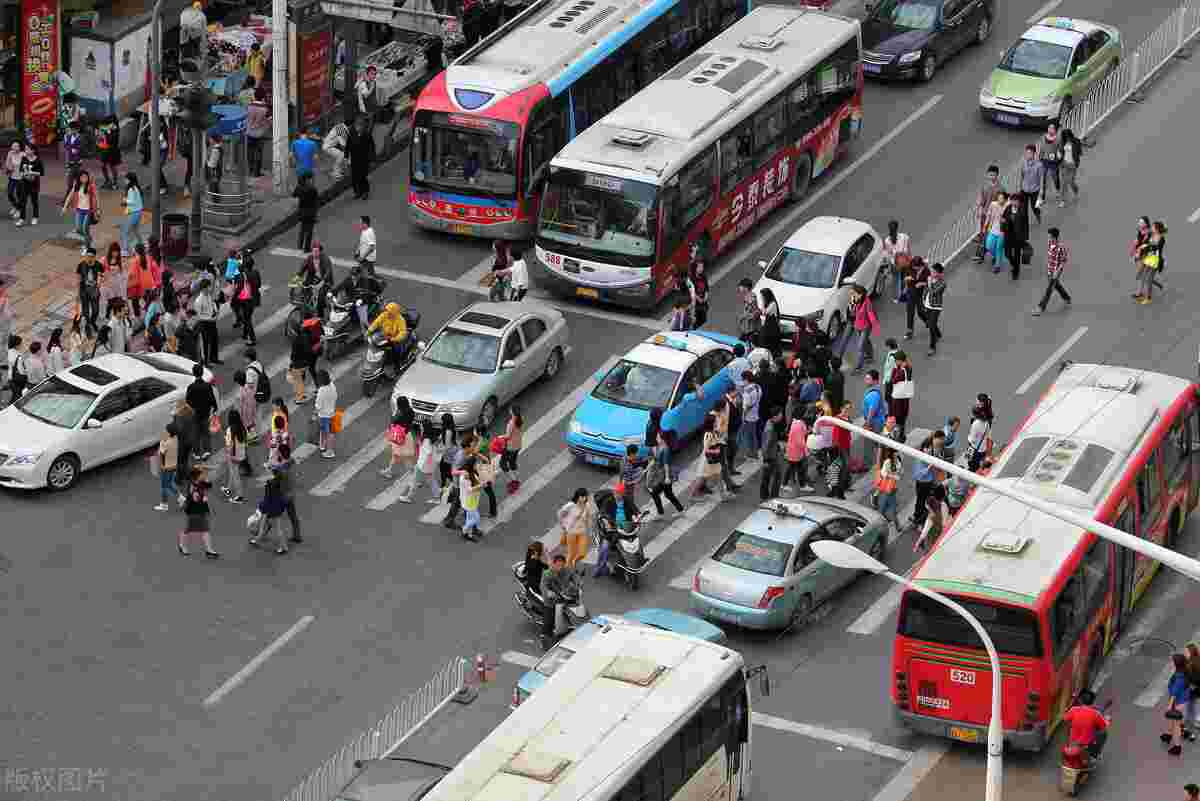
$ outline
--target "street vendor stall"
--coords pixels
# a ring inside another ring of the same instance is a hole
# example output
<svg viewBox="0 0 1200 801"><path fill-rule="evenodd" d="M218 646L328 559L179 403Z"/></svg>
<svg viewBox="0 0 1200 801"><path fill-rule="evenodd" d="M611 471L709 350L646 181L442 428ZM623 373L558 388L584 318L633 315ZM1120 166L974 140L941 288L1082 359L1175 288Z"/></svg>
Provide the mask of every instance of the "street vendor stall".
<svg viewBox="0 0 1200 801"><path fill-rule="evenodd" d="M245 24L235 27L210 26L207 39L208 47L207 52L209 72L207 87L219 96L233 98L240 92L249 73L248 62L256 44L261 57L266 61L270 59L272 21L270 17L251 14Z"/></svg>
<svg viewBox="0 0 1200 801"><path fill-rule="evenodd" d="M397 29L393 31L394 40L363 58L353 67L361 73L373 65L377 69L376 98L377 105L382 108L389 105L399 96L405 94L415 85L425 79L430 69L427 56L431 49L436 49L435 36L411 31ZM353 91L353 84L347 86L347 65L337 67L334 76L334 89L340 92Z"/></svg>

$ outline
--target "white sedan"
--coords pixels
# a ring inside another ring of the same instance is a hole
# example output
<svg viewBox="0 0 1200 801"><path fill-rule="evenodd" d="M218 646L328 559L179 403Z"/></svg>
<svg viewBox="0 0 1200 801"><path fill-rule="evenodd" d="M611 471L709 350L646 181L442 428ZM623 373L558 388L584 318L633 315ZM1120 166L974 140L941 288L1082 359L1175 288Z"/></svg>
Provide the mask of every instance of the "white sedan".
<svg viewBox="0 0 1200 801"><path fill-rule="evenodd" d="M59 372L30 389L20 400L0 411L0 486L27 489L46 487L59 491L71 488L82 472L155 445L173 414L175 402L185 397L187 386L194 381L192 360L166 353L108 354ZM212 382L212 373L205 370L205 380Z"/></svg>
<svg viewBox="0 0 1200 801"><path fill-rule="evenodd" d="M783 334L788 338L805 319L815 319L835 340L847 323L846 314L852 284L859 284L875 298L884 291L888 274L880 269L882 257L882 237L866 222L845 218L824 216L811 219L792 234L770 262L758 262L763 272L753 291L770 288L778 303Z"/></svg>

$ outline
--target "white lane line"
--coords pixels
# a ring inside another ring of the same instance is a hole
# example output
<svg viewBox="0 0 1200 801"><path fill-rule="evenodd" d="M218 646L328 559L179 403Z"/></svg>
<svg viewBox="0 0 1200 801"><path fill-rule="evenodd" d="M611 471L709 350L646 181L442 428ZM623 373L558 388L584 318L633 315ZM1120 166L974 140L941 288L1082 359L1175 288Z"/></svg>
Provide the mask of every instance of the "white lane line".
<svg viewBox="0 0 1200 801"><path fill-rule="evenodd" d="M1165 698L1168 682L1174 671L1174 667L1169 658L1164 658L1162 668L1156 672L1144 689L1135 700L1136 705L1143 708L1152 708L1158 705L1161 699ZM1200 631L1197 631L1184 642L1194 642L1200 639ZM1179 610L1179 606L1170 606L1175 610ZM1162 600L1156 603L1162 604Z"/></svg>
<svg viewBox="0 0 1200 801"><path fill-rule="evenodd" d="M1040 21L1061 4L1064 0L1050 0L1031 15L1026 21L1027 24L1032 25Z"/></svg>
<svg viewBox="0 0 1200 801"><path fill-rule="evenodd" d="M361 448L336 468L318 484L309 490L310 494L321 497L326 497L344 490L346 485L351 479L374 461L384 454L388 446L386 439L382 435Z"/></svg>
<svg viewBox="0 0 1200 801"><path fill-rule="evenodd" d="M923 746L913 754L903 766L871 801L906 801L918 786L949 750L949 745L941 742Z"/></svg>
<svg viewBox="0 0 1200 801"><path fill-rule="evenodd" d="M479 282L483 275L491 271L494 260L493 256L489 254L470 270L458 278L458 283L468 286L475 287L479 287Z"/></svg>
<svg viewBox="0 0 1200 801"><path fill-rule="evenodd" d="M203 701L203 707L211 707L217 704L229 693L243 683L251 676L274 654L313 623L315 619L312 615L305 615L257 655L245 666L231 677Z"/></svg>
<svg viewBox="0 0 1200 801"><path fill-rule="evenodd" d="M657 332L664 329L656 319L563 302L541 292L531 292L529 298L567 313L625 324ZM460 279L451 279L419 273L403 269L376 266L375 272L379 275L422 284L465 292L486 298L490 290L477 284L460 283ZM303 255L300 251L291 248L275 247L270 252L274 255L289 257L299 257ZM332 258L332 263L337 266L351 268L357 266L357 262L341 258Z"/></svg>
<svg viewBox="0 0 1200 801"><path fill-rule="evenodd" d="M721 266L709 274L709 285L715 285L736 267L740 267L742 262L783 231L795 225L795 220L840 185L891 142L943 100L943 95L937 93L910 114L894 128L882 137L849 165L832 176L796 207L789 209L776 222L753 239L745 241L721 258ZM663 325L669 324L670 313L660 318Z"/></svg>
<svg viewBox="0 0 1200 801"><path fill-rule="evenodd" d="M506 651L501 656L501 661L528 669L531 669L540 660L536 656L514 651Z"/></svg>
<svg viewBox="0 0 1200 801"><path fill-rule="evenodd" d="M497 519L485 519L481 527L485 534L495 525L511 520L516 511L536 493L572 464L573 457L565 447L552 459L533 474L524 478L518 492L505 498L499 509ZM558 425L564 417L573 412L595 386L596 381L593 374L535 421L524 433L522 452L528 454L539 439ZM445 516L446 504L439 504L420 518L422 523L437 524ZM598 368L596 373L605 374L618 362L618 356L610 356Z"/></svg>
<svg viewBox="0 0 1200 801"><path fill-rule="evenodd" d="M839 731L819 726L788 720L756 711L752 713L752 722L756 725L780 731L797 734L811 738L825 741L900 762L906 763L914 756L912 752L883 744L857 734Z"/></svg>
<svg viewBox="0 0 1200 801"><path fill-rule="evenodd" d="M1187 218L1188 224L1193 224L1200 220L1200 208L1198 208Z"/></svg>
<svg viewBox="0 0 1200 801"><path fill-rule="evenodd" d="M396 503L406 494L410 493L415 475L411 468L407 473L399 478L392 481L390 486L367 502L366 509L374 511L383 511Z"/></svg>
<svg viewBox="0 0 1200 801"><path fill-rule="evenodd" d="M1088 331L1088 326L1082 326L1077 330L1039 366L1029 378L1017 388L1015 395L1021 395L1028 391L1048 370L1060 363L1062 358L1072 346L1078 342Z"/></svg>

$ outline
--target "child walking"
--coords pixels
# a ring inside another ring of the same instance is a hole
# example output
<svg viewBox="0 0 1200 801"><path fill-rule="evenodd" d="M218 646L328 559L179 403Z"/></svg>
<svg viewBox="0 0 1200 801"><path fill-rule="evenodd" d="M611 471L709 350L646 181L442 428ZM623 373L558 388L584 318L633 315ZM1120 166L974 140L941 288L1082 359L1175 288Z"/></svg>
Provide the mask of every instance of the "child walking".
<svg viewBox="0 0 1200 801"><path fill-rule="evenodd" d="M315 410L319 423L319 446L322 457L328 459L335 458L334 447L333 419L336 413L337 397L337 390L327 370L322 370L318 375L318 387L315 403Z"/></svg>

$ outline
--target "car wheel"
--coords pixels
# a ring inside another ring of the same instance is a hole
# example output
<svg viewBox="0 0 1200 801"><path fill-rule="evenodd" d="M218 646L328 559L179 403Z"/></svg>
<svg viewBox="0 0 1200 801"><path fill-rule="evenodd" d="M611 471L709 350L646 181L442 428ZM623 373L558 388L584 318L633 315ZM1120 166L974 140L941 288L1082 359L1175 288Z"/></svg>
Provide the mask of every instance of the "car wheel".
<svg viewBox="0 0 1200 801"><path fill-rule="evenodd" d="M495 398L489 398L485 403L480 413L478 420L478 425L485 431L489 431L495 419L497 411L497 404Z"/></svg>
<svg viewBox="0 0 1200 801"><path fill-rule="evenodd" d="M50 465L47 476L48 486L54 491L65 491L74 485L79 477L80 465L78 458L70 454L64 454L56 458Z"/></svg>
<svg viewBox="0 0 1200 801"><path fill-rule="evenodd" d="M562 355L560 349L555 347L549 356L544 371L544 377L548 380L553 379L561 368L562 360Z"/></svg>
<svg viewBox="0 0 1200 801"><path fill-rule="evenodd" d="M806 196L812 179L812 157L806 153L797 158L792 178L789 197L790 202L798 202Z"/></svg>
<svg viewBox="0 0 1200 801"><path fill-rule="evenodd" d="M832 317L827 328L827 334L832 342L836 342L841 335L844 326L840 312L836 312Z"/></svg>
<svg viewBox="0 0 1200 801"><path fill-rule="evenodd" d="M936 57L931 53L924 56L920 64L919 79L923 82L930 82L936 73L937 66Z"/></svg>
<svg viewBox="0 0 1200 801"><path fill-rule="evenodd" d="M797 603L793 611L789 627L793 629L797 629L803 626L811 614L813 609L813 599L811 594L804 594Z"/></svg>
<svg viewBox="0 0 1200 801"><path fill-rule="evenodd" d="M978 24L975 39L975 44L983 44L991 34L991 19L985 14L980 20Z"/></svg>

